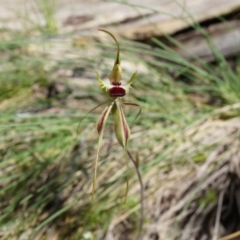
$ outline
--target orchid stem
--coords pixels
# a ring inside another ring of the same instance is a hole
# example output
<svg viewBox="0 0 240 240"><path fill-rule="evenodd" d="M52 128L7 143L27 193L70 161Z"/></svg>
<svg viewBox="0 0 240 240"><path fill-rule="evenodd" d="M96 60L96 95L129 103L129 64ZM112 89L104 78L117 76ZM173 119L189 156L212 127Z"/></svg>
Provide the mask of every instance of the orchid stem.
<svg viewBox="0 0 240 240"><path fill-rule="evenodd" d="M141 211L140 216L139 229L138 234L136 239L140 240L141 238L142 233L143 229L144 217L144 185L142 179L142 178L137 161L134 159L130 152L131 151L127 151L128 155L131 160L133 164L138 177L138 179L140 186L140 195Z"/></svg>
<svg viewBox="0 0 240 240"><path fill-rule="evenodd" d="M126 162L127 170L126 183L126 187L124 199L124 203L126 203L128 193L129 189L129 160L127 156L128 156L126 149L125 148Z"/></svg>

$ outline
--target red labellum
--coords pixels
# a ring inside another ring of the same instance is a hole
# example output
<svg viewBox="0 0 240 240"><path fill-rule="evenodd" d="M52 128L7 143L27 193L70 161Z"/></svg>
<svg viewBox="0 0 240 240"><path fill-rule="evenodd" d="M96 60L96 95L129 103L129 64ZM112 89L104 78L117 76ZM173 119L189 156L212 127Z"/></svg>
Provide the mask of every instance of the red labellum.
<svg viewBox="0 0 240 240"><path fill-rule="evenodd" d="M126 93L125 89L118 85L114 86L109 90L109 92L111 97L121 97L125 95Z"/></svg>

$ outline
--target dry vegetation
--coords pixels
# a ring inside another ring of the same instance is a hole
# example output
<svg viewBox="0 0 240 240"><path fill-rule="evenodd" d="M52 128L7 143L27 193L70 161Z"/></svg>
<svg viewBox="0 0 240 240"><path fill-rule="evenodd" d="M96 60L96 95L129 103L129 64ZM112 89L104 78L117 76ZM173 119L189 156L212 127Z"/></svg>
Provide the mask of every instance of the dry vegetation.
<svg viewBox="0 0 240 240"><path fill-rule="evenodd" d="M49 24L39 35L39 27L32 32L16 32L2 28L0 46L1 55L0 66L0 79L1 83L0 98L0 239L81 239L130 240L135 238L140 215L139 186L135 172L131 167L130 188L127 204L123 204L126 172L124 153L115 138L110 123L103 140L95 205L90 204L91 186L97 139L94 124L100 110L94 111L82 122L82 134L77 135L76 130L81 117L93 107L104 100L95 78L95 70L98 69L102 76L106 76L111 68L114 56L113 47L102 43L90 36L83 38L54 36L56 28L54 23ZM189 61L179 55L161 41L153 38L154 46L121 39L124 76L126 80L137 67L138 75L134 90L127 100L138 103L143 108L140 118L133 123L136 113L128 106L125 111L132 130L132 135L129 148L133 154L138 153L140 158L140 167L145 187L145 213L143 239L149 240L198 239L217 239L240 230L240 205L239 201L240 187L240 94L240 64L238 55L233 57L234 67L214 47L215 62L207 63L196 57ZM207 42L211 44L211 39L200 30ZM168 35L168 39L173 45L178 43ZM196 23L194 27L197 32L201 27ZM228 236L225 240L235 238Z"/></svg>

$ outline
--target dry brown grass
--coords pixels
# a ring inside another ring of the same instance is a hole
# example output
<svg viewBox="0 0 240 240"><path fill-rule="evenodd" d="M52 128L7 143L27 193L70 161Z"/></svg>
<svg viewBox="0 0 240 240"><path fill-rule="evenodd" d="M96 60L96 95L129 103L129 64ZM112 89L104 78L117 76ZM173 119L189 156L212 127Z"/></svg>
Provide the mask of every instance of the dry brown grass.
<svg viewBox="0 0 240 240"><path fill-rule="evenodd" d="M222 236L226 235L239 229L240 216L238 194L240 190L240 143L239 139L240 129L240 118L235 118L230 120L225 121L218 119L207 119L196 125L189 127L182 135L182 144L177 148L172 149L169 159L173 166L166 173L158 171L160 169L154 169L146 174L143 179L147 187L145 194L147 203L146 214L146 222L144 226L144 240L155 239L187 239L217 239ZM105 239L109 240L114 239L131 239L131 222L126 214L114 219L109 228ZM206 155L206 161L200 166L190 160L193 153L197 151L202 151L205 149L209 149ZM189 160L190 165L180 166L176 163L180 156L184 156L185 161ZM158 151L162 151L160 145Z"/></svg>

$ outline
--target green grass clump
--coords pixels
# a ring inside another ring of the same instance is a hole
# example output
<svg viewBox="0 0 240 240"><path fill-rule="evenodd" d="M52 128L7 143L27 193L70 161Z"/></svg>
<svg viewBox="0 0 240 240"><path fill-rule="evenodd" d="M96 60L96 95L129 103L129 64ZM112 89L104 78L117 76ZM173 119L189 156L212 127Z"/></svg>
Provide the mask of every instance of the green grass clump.
<svg viewBox="0 0 240 240"><path fill-rule="evenodd" d="M98 114L92 113L81 123L82 133L78 136L76 132L80 118L102 99L100 91L96 90L97 80L89 79L83 84L84 73L93 73L98 66L103 73L109 72L108 60L114 56L105 52L112 52L103 50L98 58L92 55L86 58L62 59L56 60L54 67L48 67L52 57L44 53L44 47L39 55L28 51L31 44L40 49L47 42L42 40L37 43L30 41L17 41L13 38L0 43L0 51L6 60L1 60L0 85L0 196L0 233L3 239L40 239L54 236L58 239L84 239L88 232L95 239L103 237L110 224L117 223L128 218L128 224L133 232L137 229L139 202L139 186L133 169L130 169L130 181L129 196L126 205L122 204L125 186L126 169L124 155L112 135L112 128L106 128L106 136L103 140L96 196L97 201L94 205L90 205L91 182L96 151L96 134L93 123L97 118ZM153 38L154 46L128 41L122 41L123 62L126 61L140 64L148 69L147 74L139 70L132 94L125 100L135 102L142 107L142 115L131 125L132 135L129 148L140 155L140 166L144 181L148 186L145 193L147 201L154 197L160 187L164 185L164 174L174 168L179 171L201 165L219 142L203 144L201 137L195 137L199 125L206 120L217 119L223 120L239 116L239 94L240 90L239 55L236 61L238 70L234 71L226 59L217 51L216 63L207 63L195 57L194 61L189 61L180 56L167 45ZM47 95L41 94L41 99L33 95L33 89L36 85L47 91L53 80L72 89L62 100L52 96L53 104L47 105ZM85 67L81 76L62 76L57 70L62 69L72 71L81 64ZM46 31L55 32L56 28L51 12L44 10L47 23ZM215 200L214 192L210 191L205 200L198 203L205 205ZM133 122L134 116L131 109L127 107L126 114L129 123ZM169 36L167 36L169 42L184 49L179 43ZM73 47L68 50L73 54L78 54L79 49ZM109 46L97 44L93 46L106 50ZM202 97L204 101L198 101L196 97ZM44 108L39 108L39 103L43 103ZM125 72L124 77L131 73ZM195 29L201 29L196 24ZM203 32L203 37L207 37Z"/></svg>

